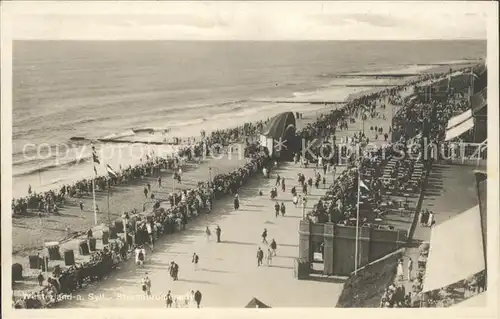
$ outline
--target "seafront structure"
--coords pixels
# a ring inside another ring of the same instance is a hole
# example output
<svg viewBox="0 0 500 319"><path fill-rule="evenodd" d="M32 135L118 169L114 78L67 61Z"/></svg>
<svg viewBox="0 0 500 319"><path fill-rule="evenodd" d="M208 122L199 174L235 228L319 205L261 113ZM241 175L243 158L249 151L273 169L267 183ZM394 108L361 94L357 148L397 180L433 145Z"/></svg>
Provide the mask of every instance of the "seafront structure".
<svg viewBox="0 0 500 319"><path fill-rule="evenodd" d="M412 108L429 112L430 118L420 129L408 126L406 132L433 139L440 147L438 155L430 148L426 151L433 155L428 167L428 175L408 237L410 245L402 251L397 251L363 269L349 278L337 307L447 307L464 301L468 305L485 306L487 286L486 193L487 186L486 161L487 139L485 135L487 118L486 87L486 66L481 64L462 72L450 72L447 78L421 85L416 90L416 94L410 97L413 103ZM368 279L375 288L366 294L366 283ZM414 114L413 109L408 108L405 115ZM476 191L471 191L470 185L476 184ZM392 269L392 276L387 276L387 269ZM376 275L383 269L384 274Z"/></svg>

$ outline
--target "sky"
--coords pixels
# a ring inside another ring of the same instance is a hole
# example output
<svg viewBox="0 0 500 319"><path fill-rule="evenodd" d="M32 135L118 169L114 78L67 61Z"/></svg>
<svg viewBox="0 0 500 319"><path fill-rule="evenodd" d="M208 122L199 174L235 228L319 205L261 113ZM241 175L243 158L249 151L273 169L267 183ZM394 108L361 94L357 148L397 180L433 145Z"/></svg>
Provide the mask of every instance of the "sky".
<svg viewBox="0 0 500 319"><path fill-rule="evenodd" d="M43 7L28 7L23 9L23 14L16 14L13 20L12 35L14 39L59 39L92 40L272 40L402 40L425 39L486 39L486 18L489 10L480 2L388 2L381 1L365 2L208 2L99 3L82 1L69 4L47 4Z"/></svg>

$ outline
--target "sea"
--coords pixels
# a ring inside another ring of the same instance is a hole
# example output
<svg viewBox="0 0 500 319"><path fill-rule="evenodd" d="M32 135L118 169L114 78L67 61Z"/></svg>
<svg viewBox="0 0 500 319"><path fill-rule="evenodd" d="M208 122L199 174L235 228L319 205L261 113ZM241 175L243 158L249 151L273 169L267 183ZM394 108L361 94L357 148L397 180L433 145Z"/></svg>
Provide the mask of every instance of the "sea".
<svg viewBox="0 0 500 319"><path fill-rule="evenodd" d="M438 63L486 57L486 41L300 41L296 42L150 41L13 41L13 197L26 196L29 184L34 191L54 189L94 174L89 140L100 138L120 138L124 143L95 143L102 160L97 167L98 174L106 174L106 163L117 171L127 166L139 163L146 154L168 154L176 150L172 145L148 146L131 142L154 138L166 141L176 137L199 136L201 130L208 132L270 117L284 111L307 112L324 109L325 105L271 103L271 101L342 101L363 87L352 88L349 84L367 85L388 80L358 77L347 79L337 76L352 73L419 72ZM146 135L137 131L150 129Z"/></svg>

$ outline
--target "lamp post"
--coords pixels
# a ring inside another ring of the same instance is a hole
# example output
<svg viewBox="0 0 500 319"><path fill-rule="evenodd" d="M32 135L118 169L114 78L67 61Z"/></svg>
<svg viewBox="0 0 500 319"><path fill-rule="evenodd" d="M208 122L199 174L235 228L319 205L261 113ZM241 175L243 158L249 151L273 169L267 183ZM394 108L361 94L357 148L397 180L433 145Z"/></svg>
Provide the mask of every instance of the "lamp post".
<svg viewBox="0 0 500 319"><path fill-rule="evenodd" d="M127 252L129 250L128 243L127 229L128 221L128 220L124 215L122 219L123 224L123 228L125 240L125 244L127 248Z"/></svg>
<svg viewBox="0 0 500 319"><path fill-rule="evenodd" d="M175 208L176 204L175 188L175 175L174 173L173 178L172 191L173 201L173 205Z"/></svg>
<svg viewBox="0 0 500 319"><path fill-rule="evenodd" d="M212 169L210 165L208 169L209 169L209 185L213 184L212 183Z"/></svg>

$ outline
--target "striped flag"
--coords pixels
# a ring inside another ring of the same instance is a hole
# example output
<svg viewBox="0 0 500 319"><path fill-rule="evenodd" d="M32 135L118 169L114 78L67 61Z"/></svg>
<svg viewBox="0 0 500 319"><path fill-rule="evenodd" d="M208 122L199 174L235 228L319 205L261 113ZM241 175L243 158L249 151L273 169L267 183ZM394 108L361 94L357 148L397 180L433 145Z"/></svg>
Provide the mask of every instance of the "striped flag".
<svg viewBox="0 0 500 319"><path fill-rule="evenodd" d="M364 181L360 179L359 181L360 185L358 185L362 188L366 189L367 191L371 191L370 190L367 185L363 182Z"/></svg>
<svg viewBox="0 0 500 319"><path fill-rule="evenodd" d="M91 143L92 152L93 162L99 164L100 164L100 161L98 156L94 145L92 144Z"/></svg>
<svg viewBox="0 0 500 319"><path fill-rule="evenodd" d="M116 177L118 176L117 172L114 171L109 164L106 165L106 169L108 173L108 174L113 176Z"/></svg>

